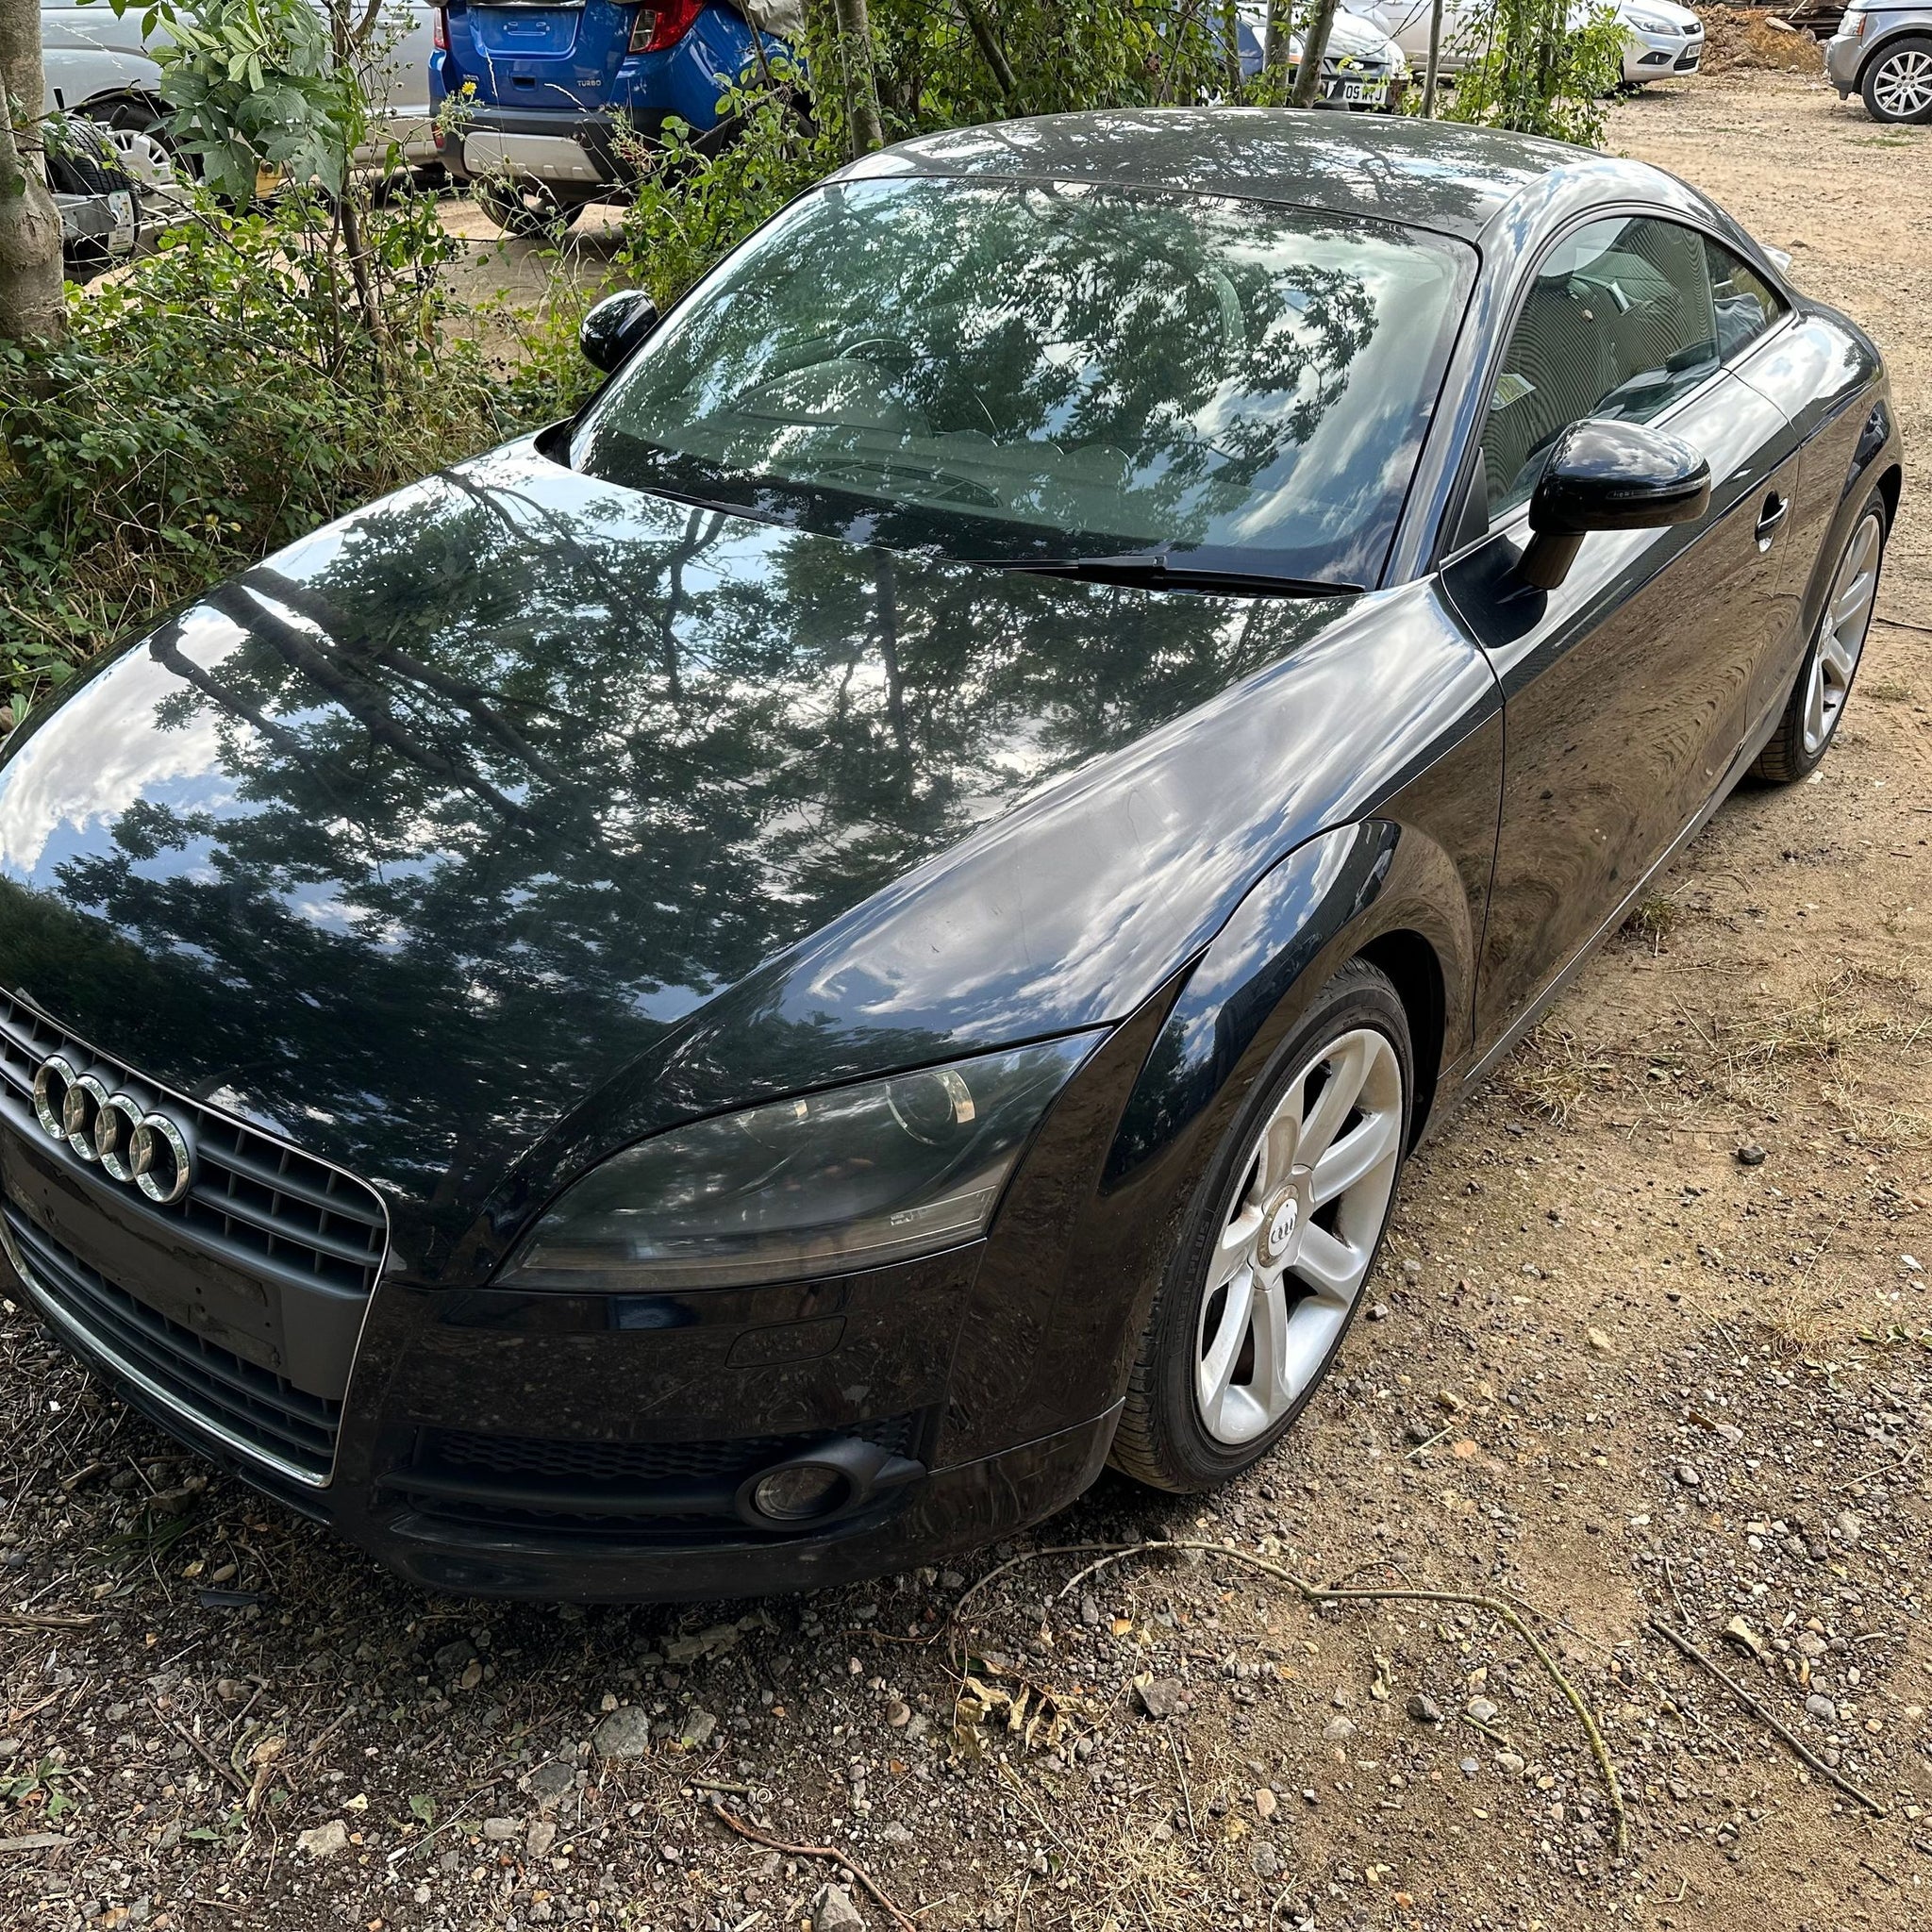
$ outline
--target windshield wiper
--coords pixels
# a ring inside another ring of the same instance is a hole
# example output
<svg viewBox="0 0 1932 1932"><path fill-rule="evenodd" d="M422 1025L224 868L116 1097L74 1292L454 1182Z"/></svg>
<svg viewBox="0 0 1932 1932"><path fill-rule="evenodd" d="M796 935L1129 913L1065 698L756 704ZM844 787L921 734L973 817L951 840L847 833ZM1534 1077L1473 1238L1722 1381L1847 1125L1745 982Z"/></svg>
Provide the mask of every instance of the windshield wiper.
<svg viewBox="0 0 1932 1932"><path fill-rule="evenodd" d="M1067 558L980 558L958 559L980 567L1159 590L1307 598L1363 594L1364 585L1309 579L1253 568L1174 560L1173 552L1147 551Z"/></svg>

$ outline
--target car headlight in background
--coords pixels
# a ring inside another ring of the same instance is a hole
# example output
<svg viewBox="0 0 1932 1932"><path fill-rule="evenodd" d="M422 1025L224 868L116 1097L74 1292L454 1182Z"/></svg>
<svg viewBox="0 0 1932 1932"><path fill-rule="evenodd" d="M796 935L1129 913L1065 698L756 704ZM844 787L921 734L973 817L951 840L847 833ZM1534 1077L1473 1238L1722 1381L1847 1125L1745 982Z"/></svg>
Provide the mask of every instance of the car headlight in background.
<svg viewBox="0 0 1932 1932"><path fill-rule="evenodd" d="M1624 16L1626 23L1640 32L1670 36L1679 36L1682 30L1673 23L1657 16L1636 11L1628 11Z"/></svg>
<svg viewBox="0 0 1932 1932"><path fill-rule="evenodd" d="M556 1291L634 1292L792 1280L862 1269L968 1241L983 1233L1024 1144L1050 1104L1101 1036L1090 1033L767 1104L677 1127L610 1156L563 1192L514 1251L497 1280L502 1286Z"/></svg>

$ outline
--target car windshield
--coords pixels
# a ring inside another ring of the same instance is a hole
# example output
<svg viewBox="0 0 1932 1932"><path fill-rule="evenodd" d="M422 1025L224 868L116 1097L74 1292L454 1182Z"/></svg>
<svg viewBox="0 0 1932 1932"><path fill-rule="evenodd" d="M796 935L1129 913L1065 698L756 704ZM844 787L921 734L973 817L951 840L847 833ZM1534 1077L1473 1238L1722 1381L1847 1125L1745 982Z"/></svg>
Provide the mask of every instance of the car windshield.
<svg viewBox="0 0 1932 1932"><path fill-rule="evenodd" d="M970 558L1042 561L1158 548L1214 558L1221 565L1328 582L1374 584L1386 553L1474 265L1472 251L1439 237L1377 222L1229 199L1058 183L987 183L901 177L829 184L795 204L700 283L588 411L571 439L571 462L590 475L869 541Z"/></svg>

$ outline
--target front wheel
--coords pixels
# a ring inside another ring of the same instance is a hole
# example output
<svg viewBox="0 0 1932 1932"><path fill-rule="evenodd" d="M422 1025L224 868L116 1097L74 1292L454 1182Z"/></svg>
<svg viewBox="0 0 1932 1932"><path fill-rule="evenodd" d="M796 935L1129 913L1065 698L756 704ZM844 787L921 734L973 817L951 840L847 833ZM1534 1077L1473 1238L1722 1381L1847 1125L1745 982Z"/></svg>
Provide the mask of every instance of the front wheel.
<svg viewBox="0 0 1932 1932"><path fill-rule="evenodd" d="M1887 535L1884 501L1875 492L1866 503L1840 555L1814 636L1802 661L1778 725L1752 768L1756 775L1774 783L1792 783L1807 776L1821 761L1840 724L1871 625Z"/></svg>
<svg viewBox="0 0 1932 1932"><path fill-rule="evenodd" d="M1932 121L1932 35L1907 35L1888 45L1870 62L1860 80L1860 92L1869 113L1876 121L1890 124L1924 124Z"/></svg>
<svg viewBox="0 0 1932 1932"><path fill-rule="evenodd" d="M1115 1467L1152 1487L1183 1493L1209 1489L1250 1467L1291 1427L1341 1348L1386 1228L1407 1141L1414 1082L1411 1042L1405 1008L1386 975L1357 960L1325 987L1240 1110L1197 1191L1143 1335L1112 1452Z"/></svg>

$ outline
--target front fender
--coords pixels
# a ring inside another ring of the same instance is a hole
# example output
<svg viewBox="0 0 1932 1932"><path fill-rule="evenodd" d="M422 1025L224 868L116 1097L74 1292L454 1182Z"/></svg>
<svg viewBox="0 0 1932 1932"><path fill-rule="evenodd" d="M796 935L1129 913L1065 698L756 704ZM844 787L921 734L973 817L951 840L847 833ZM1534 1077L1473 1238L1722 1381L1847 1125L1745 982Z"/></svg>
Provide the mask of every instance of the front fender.
<svg viewBox="0 0 1932 1932"><path fill-rule="evenodd" d="M1417 1019L1418 1125L1444 1061L1463 1046L1467 1015L1477 933L1454 864L1427 836L1391 821L1373 820L1325 832L1298 848L1262 877L1241 903L1189 976L1141 1073L1109 1151L1104 1186L1116 1189L1186 1141L1215 1139L1201 1126L1218 1129L1313 995L1341 965L1393 932L1411 934L1425 944L1434 975L1434 1012Z"/></svg>

